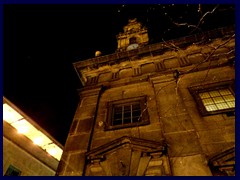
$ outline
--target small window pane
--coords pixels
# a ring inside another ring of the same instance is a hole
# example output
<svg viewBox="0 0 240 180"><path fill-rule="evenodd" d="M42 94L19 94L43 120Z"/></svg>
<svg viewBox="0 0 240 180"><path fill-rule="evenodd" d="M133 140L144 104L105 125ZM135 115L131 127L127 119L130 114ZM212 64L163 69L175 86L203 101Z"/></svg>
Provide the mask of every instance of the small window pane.
<svg viewBox="0 0 240 180"><path fill-rule="evenodd" d="M131 118L131 111L129 112L124 112L124 119L127 118Z"/></svg>
<svg viewBox="0 0 240 180"><path fill-rule="evenodd" d="M226 100L224 101L235 101L235 99L233 95L226 95L228 96L224 96L222 97Z"/></svg>
<svg viewBox="0 0 240 180"><path fill-rule="evenodd" d="M120 114L114 114L114 119L122 119L122 113Z"/></svg>
<svg viewBox="0 0 240 180"><path fill-rule="evenodd" d="M126 106L125 104L124 108L124 112L131 112L131 106Z"/></svg>
<svg viewBox="0 0 240 180"><path fill-rule="evenodd" d="M220 94L222 95L226 95L231 94L230 90L226 89L223 89L219 90Z"/></svg>
<svg viewBox="0 0 240 180"><path fill-rule="evenodd" d="M218 110L216 106L217 105L208 105L207 107L206 105L206 110L209 111L214 111Z"/></svg>
<svg viewBox="0 0 240 180"><path fill-rule="evenodd" d="M211 97L215 97L220 96L220 93L217 91L210 91L209 93Z"/></svg>
<svg viewBox="0 0 240 180"><path fill-rule="evenodd" d="M118 107L120 106L118 106L114 107L115 114L116 113L122 113L122 106Z"/></svg>
<svg viewBox="0 0 240 180"><path fill-rule="evenodd" d="M221 97L214 97L213 99L215 103L220 103L224 102L224 99Z"/></svg>
<svg viewBox="0 0 240 180"><path fill-rule="evenodd" d="M235 108L235 102L233 101L229 102L227 102L228 106L231 108Z"/></svg>
<svg viewBox="0 0 240 180"><path fill-rule="evenodd" d="M114 119L113 124L114 125L122 125L122 119L118 120L120 119Z"/></svg>
<svg viewBox="0 0 240 180"><path fill-rule="evenodd" d="M141 118L139 117L133 117L132 121L133 119L133 122L140 122L141 120Z"/></svg>
<svg viewBox="0 0 240 180"><path fill-rule="evenodd" d="M140 104L133 104L132 107L133 110L140 110L141 109Z"/></svg>
<svg viewBox="0 0 240 180"><path fill-rule="evenodd" d="M131 123L131 118L128 118L124 119L124 124L128 124Z"/></svg>
<svg viewBox="0 0 240 180"><path fill-rule="evenodd" d="M217 106L219 110L226 109L228 109L229 108L227 104L226 103L222 103L220 104L216 104L216 106Z"/></svg>
<svg viewBox="0 0 240 180"><path fill-rule="evenodd" d="M203 104L205 105L214 104L213 100L209 98L210 99L203 99Z"/></svg>
<svg viewBox="0 0 240 180"><path fill-rule="evenodd" d="M199 93L199 95L201 98L202 99L207 98L211 97L210 96L208 92L203 92L205 93Z"/></svg>

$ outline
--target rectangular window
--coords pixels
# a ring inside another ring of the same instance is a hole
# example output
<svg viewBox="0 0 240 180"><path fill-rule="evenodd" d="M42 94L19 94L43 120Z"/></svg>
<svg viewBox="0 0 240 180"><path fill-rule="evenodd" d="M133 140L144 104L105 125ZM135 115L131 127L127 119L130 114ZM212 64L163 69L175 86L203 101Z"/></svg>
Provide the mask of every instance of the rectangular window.
<svg viewBox="0 0 240 180"><path fill-rule="evenodd" d="M109 104L107 124L106 130L120 128L136 126L140 125L144 125L149 123L148 119L146 102L146 98L144 97L137 97L139 98L134 98L111 102Z"/></svg>
<svg viewBox="0 0 240 180"><path fill-rule="evenodd" d="M15 167L11 165L10 165L7 170L4 176L20 176L21 172L20 170Z"/></svg>
<svg viewBox="0 0 240 180"><path fill-rule="evenodd" d="M221 90L216 90L212 91L199 93L199 95L203 103L203 104L208 112L210 112L220 110L235 108L235 98L229 89L219 89Z"/></svg>
<svg viewBox="0 0 240 180"><path fill-rule="evenodd" d="M200 112L204 115L205 115L230 112L231 111L235 111L235 96L233 86L233 82L224 82L212 84L207 84L209 85L190 87L189 89L192 94L194 97L198 105Z"/></svg>

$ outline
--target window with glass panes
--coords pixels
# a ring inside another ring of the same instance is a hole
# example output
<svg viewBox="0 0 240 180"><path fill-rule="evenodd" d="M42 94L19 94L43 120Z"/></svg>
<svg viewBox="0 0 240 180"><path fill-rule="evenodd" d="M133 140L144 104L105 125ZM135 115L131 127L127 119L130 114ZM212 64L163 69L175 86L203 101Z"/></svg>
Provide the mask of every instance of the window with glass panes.
<svg viewBox="0 0 240 180"><path fill-rule="evenodd" d="M215 83L202 85L189 87L189 89L194 98L195 98L198 108L202 114L203 115L207 115L221 113L234 114L235 110L235 98L234 87L235 81L233 80L228 80L230 81L226 81Z"/></svg>
<svg viewBox="0 0 240 180"><path fill-rule="evenodd" d="M134 104L118 105L114 106L113 108L113 112L112 125L121 125L133 123L140 122L141 120L141 108L140 103L132 103Z"/></svg>
<svg viewBox="0 0 240 180"><path fill-rule="evenodd" d="M214 90L212 91L199 93L200 99L201 97L202 102L205 107L207 111L214 111L228 109L235 108L235 98L234 96L229 89L220 89L218 90Z"/></svg>
<svg viewBox="0 0 240 180"><path fill-rule="evenodd" d="M109 103L108 108L108 116L106 125L105 129L108 130L120 128L130 127L134 126L143 125L149 124L148 115L146 105L146 97L137 97L135 98L125 99L112 102Z"/></svg>

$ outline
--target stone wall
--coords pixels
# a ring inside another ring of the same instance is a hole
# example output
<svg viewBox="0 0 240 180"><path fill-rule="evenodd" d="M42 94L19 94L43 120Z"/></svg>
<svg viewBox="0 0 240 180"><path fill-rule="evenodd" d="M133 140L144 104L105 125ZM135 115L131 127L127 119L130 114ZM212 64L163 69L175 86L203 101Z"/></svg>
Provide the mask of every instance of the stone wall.
<svg viewBox="0 0 240 180"><path fill-rule="evenodd" d="M137 55L134 51L126 53L133 53L133 56L124 61L114 62L110 65L105 62L101 65L89 66L79 71L90 82L80 91L80 102L73 121L72 126L66 144L62 161L62 169L58 170L60 175L84 175L87 160L85 156L85 153L124 136L126 136L159 142L165 140L167 144L168 155L172 172L172 175L203 175L208 176L212 174L208 165L208 158L215 154L233 146L235 142L235 116L227 116L226 113L207 116L201 114L197 103L189 91L189 87L197 85L203 87L207 84L231 80L235 80L235 70L232 61L235 57L235 43L234 36L228 34L226 37L201 42L176 50L168 49L168 51L163 51L154 54L149 50L148 56ZM113 101L132 98L141 96L146 96L146 108L150 123L145 125L112 130L106 130L107 117L109 109L108 104ZM87 64L91 64L90 60L80 63L76 63L76 66L83 67ZM180 74L174 77L175 70ZM148 172L152 175L152 170ZM170 43L174 44L174 40Z"/></svg>
<svg viewBox="0 0 240 180"><path fill-rule="evenodd" d="M21 176L54 176L56 172L56 169L53 169L48 166L32 155L21 148L11 141L4 137L3 138L3 175L5 174L9 166L11 165L15 167L21 171Z"/></svg>

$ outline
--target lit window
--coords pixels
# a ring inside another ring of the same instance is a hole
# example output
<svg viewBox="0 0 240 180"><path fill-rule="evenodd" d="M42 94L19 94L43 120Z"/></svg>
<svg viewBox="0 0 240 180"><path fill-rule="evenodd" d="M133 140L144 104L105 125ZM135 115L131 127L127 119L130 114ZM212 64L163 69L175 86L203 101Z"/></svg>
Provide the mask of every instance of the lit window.
<svg viewBox="0 0 240 180"><path fill-rule="evenodd" d="M235 109L235 98L233 88L232 89L233 82L221 82L221 83L206 85L202 87L203 86L190 87L189 89L190 91L193 95L198 104L199 110L205 115L209 114L224 113L232 111L236 110Z"/></svg>
<svg viewBox="0 0 240 180"><path fill-rule="evenodd" d="M229 89L222 89L218 90L212 91L207 92L199 93L199 95L207 111L214 111L226 109L235 108L235 98L234 96Z"/></svg>
<svg viewBox="0 0 240 180"><path fill-rule="evenodd" d="M144 125L149 123L147 112L146 102L145 97L137 97L139 98L134 98L128 99L112 102L109 103L108 119L106 128L107 130L112 129L128 127L136 126L140 125Z"/></svg>

